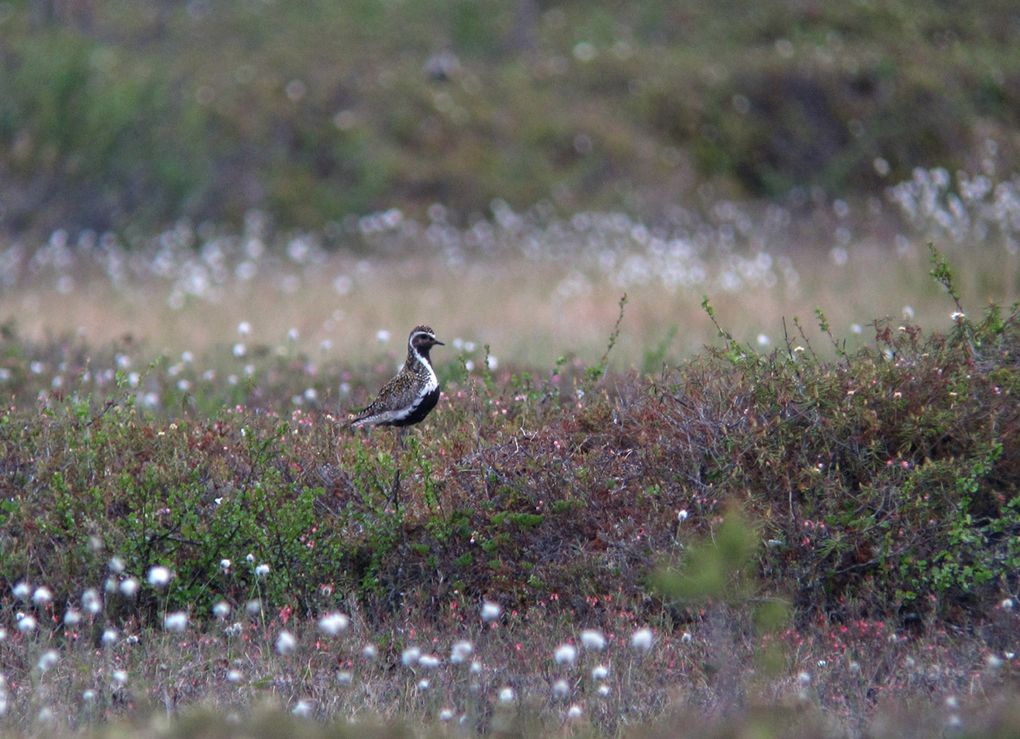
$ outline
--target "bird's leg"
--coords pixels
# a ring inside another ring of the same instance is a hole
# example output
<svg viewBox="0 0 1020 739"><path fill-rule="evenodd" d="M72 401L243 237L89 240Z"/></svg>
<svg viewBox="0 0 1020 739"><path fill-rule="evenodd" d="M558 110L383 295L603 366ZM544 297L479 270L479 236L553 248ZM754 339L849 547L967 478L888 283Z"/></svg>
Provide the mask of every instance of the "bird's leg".
<svg viewBox="0 0 1020 739"><path fill-rule="evenodd" d="M403 451L405 447L405 438L407 431L407 427L400 427L398 431L398 443L395 455L395 467L396 467L394 479L391 489L391 502L395 511L399 508L399 501L400 485L401 469L400 465Z"/></svg>

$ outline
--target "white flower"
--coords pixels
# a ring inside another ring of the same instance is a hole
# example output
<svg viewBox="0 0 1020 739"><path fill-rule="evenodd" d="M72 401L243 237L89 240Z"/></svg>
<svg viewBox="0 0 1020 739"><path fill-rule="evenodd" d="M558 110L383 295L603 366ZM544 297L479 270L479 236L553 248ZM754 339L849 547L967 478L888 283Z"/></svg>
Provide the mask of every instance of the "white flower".
<svg viewBox="0 0 1020 739"><path fill-rule="evenodd" d="M470 673L474 675L480 674L482 670L482 665L478 660L473 660L469 668Z"/></svg>
<svg viewBox="0 0 1020 739"><path fill-rule="evenodd" d="M440 710L438 717L440 721L445 722L452 720L454 714L453 709L445 708Z"/></svg>
<svg viewBox="0 0 1020 739"><path fill-rule="evenodd" d="M609 686L604 683L602 683L595 692L604 697L609 695Z"/></svg>
<svg viewBox="0 0 1020 739"><path fill-rule="evenodd" d="M500 617L502 610L501 606L496 603L489 601L484 601L481 610L481 616L484 622L489 622L494 621Z"/></svg>
<svg viewBox="0 0 1020 739"><path fill-rule="evenodd" d="M63 621L66 626L75 626L79 624L82 618L80 611L73 608L69 608L64 615Z"/></svg>
<svg viewBox="0 0 1020 739"><path fill-rule="evenodd" d="M635 631L631 636L630 645L634 650L646 652L650 650L653 642L653 632L648 628L642 628Z"/></svg>
<svg viewBox="0 0 1020 739"><path fill-rule="evenodd" d="M245 608L246 612L251 616L256 616L260 614L262 610L262 605L260 599L251 599L246 603Z"/></svg>
<svg viewBox="0 0 1020 739"><path fill-rule="evenodd" d="M570 690L567 681L563 679L559 679L552 685L552 692L555 699L565 699L569 694Z"/></svg>
<svg viewBox="0 0 1020 739"><path fill-rule="evenodd" d="M417 663L421 656L421 650L417 647L412 647L405 648L401 655L401 661L404 666L410 667Z"/></svg>
<svg viewBox="0 0 1020 739"><path fill-rule="evenodd" d="M120 686L124 685L128 679L128 673L122 669L114 670L111 676L113 681L115 685Z"/></svg>
<svg viewBox="0 0 1020 739"><path fill-rule="evenodd" d="M37 663L37 667L41 672L45 672L55 666L59 661L59 655L56 650L50 649L43 653L40 657Z"/></svg>
<svg viewBox="0 0 1020 739"><path fill-rule="evenodd" d="M1007 610L1012 610L1015 604L1012 598L1007 597L1000 604L1002 609Z"/></svg>
<svg viewBox="0 0 1020 739"><path fill-rule="evenodd" d="M417 687L419 691L423 691L427 690L430 686L430 681L427 679L422 679L417 683Z"/></svg>
<svg viewBox="0 0 1020 739"><path fill-rule="evenodd" d="M152 587L159 588L165 587L169 584L172 574L168 568L158 565L150 568L147 574L147 581Z"/></svg>
<svg viewBox="0 0 1020 739"><path fill-rule="evenodd" d="M683 522L689 517L689 513L686 509L682 509L677 512L677 518L678 522Z"/></svg>
<svg viewBox="0 0 1020 739"><path fill-rule="evenodd" d="M606 640L603 634L597 630L590 629L582 631L580 637L583 648L599 651L603 650L606 645Z"/></svg>
<svg viewBox="0 0 1020 739"><path fill-rule="evenodd" d="M234 669L230 669L226 674L226 680L232 683L236 683L240 682L243 678L243 674L240 670Z"/></svg>
<svg viewBox="0 0 1020 739"><path fill-rule="evenodd" d="M126 597L133 597L137 592L139 588L139 584L137 579L133 577L128 577L119 583L119 591Z"/></svg>
<svg viewBox="0 0 1020 739"><path fill-rule="evenodd" d="M37 625L37 621L33 616L20 613L18 613L17 628L21 633L26 634L34 631Z"/></svg>
<svg viewBox="0 0 1020 739"><path fill-rule="evenodd" d="M238 358L242 358L246 355L247 351L245 344L242 342L238 342L233 345L232 350L233 355Z"/></svg>
<svg viewBox="0 0 1020 739"><path fill-rule="evenodd" d="M98 591L92 588L90 588L83 592L82 599L82 605L90 615L96 615L102 610L102 603Z"/></svg>
<svg viewBox="0 0 1020 739"><path fill-rule="evenodd" d="M329 636L335 636L346 629L349 624L349 618L345 615L339 612L335 612L326 615L319 619L318 626L319 630Z"/></svg>
<svg viewBox="0 0 1020 739"><path fill-rule="evenodd" d="M95 691L92 689L86 689L82 694L82 698L86 703L90 703L95 700L96 695Z"/></svg>
<svg viewBox="0 0 1020 739"><path fill-rule="evenodd" d="M276 649L279 654L284 655L289 655L295 650L297 643L296 638L288 631L284 630L280 632L276 641Z"/></svg>
<svg viewBox="0 0 1020 739"><path fill-rule="evenodd" d="M951 314L951 318L954 322L959 321L965 318L965 313L959 311L955 311Z"/></svg>
<svg viewBox="0 0 1020 739"><path fill-rule="evenodd" d="M225 620L229 615L231 611L231 605L225 601L221 600L216 603L212 608L212 611L215 617L220 620Z"/></svg>
<svg viewBox="0 0 1020 739"><path fill-rule="evenodd" d="M561 644L554 652L554 659L557 664L561 664L571 665L576 661L577 655L577 648L570 644Z"/></svg>
<svg viewBox="0 0 1020 739"><path fill-rule="evenodd" d="M167 614L164 618L164 628L168 631L176 633L182 632L187 628L188 622L188 616L186 612L182 611L178 611Z"/></svg>
<svg viewBox="0 0 1020 739"><path fill-rule="evenodd" d="M513 689L509 687L504 687L498 691L498 699L501 704L509 704L513 702L515 698L515 694Z"/></svg>
<svg viewBox="0 0 1020 739"><path fill-rule="evenodd" d="M595 680L604 680L608 677L609 671L608 667L600 664L593 668L592 673L592 678Z"/></svg>
<svg viewBox="0 0 1020 739"><path fill-rule="evenodd" d="M224 629L224 633L229 637L235 637L239 635L243 630L243 626L240 622L236 622L228 626Z"/></svg>
<svg viewBox="0 0 1020 739"><path fill-rule="evenodd" d="M802 686L806 686L810 684L812 678L810 674L806 671L801 671L797 676L798 683Z"/></svg>
<svg viewBox="0 0 1020 739"><path fill-rule="evenodd" d="M112 646L119 640L119 634L115 628L106 628L103 632L101 638L101 643L105 646Z"/></svg>
<svg viewBox="0 0 1020 739"><path fill-rule="evenodd" d="M469 656L473 653L473 646L469 641L461 640L452 645L450 660L451 664L460 664L466 661Z"/></svg>
<svg viewBox="0 0 1020 739"><path fill-rule="evenodd" d="M231 560L227 558L223 558L220 562L220 568L224 573L228 572L232 564Z"/></svg>
<svg viewBox="0 0 1020 739"><path fill-rule="evenodd" d="M349 671L339 671L336 676L337 681L339 685L347 686L351 685L353 680L353 674Z"/></svg>
<svg viewBox="0 0 1020 739"><path fill-rule="evenodd" d="M261 578L265 578L269 574L270 570L270 566L265 563L260 563L255 569L255 573L257 577Z"/></svg>
<svg viewBox="0 0 1020 739"><path fill-rule="evenodd" d="M238 324L237 330L240 335L246 336L251 334L252 328L250 322L246 321L243 321Z"/></svg>
<svg viewBox="0 0 1020 739"><path fill-rule="evenodd" d="M381 329L377 331L376 338L379 343L385 343L389 341L391 337L391 332L385 329Z"/></svg>
<svg viewBox="0 0 1020 739"><path fill-rule="evenodd" d="M301 698L292 710L292 714L301 718L308 718L312 713L312 705L307 701Z"/></svg>
<svg viewBox="0 0 1020 739"><path fill-rule="evenodd" d="M26 581L21 581L14 586L12 590L14 596L19 600L28 600L32 593L31 587Z"/></svg>
<svg viewBox="0 0 1020 739"><path fill-rule="evenodd" d="M441 665L441 660L434 655L426 654L419 657L418 664L425 669L435 669Z"/></svg>
<svg viewBox="0 0 1020 739"><path fill-rule="evenodd" d="M53 600L53 591L44 585L40 585L32 595L32 602L39 606L44 606L52 600Z"/></svg>
<svg viewBox="0 0 1020 739"><path fill-rule="evenodd" d="M364 646L362 650L362 655L365 659L370 660L374 660L378 655L378 651L377 647L373 644L369 643Z"/></svg>
<svg viewBox="0 0 1020 739"><path fill-rule="evenodd" d="M690 643L693 638L690 632L685 631L681 638L682 643Z"/></svg>
<svg viewBox="0 0 1020 739"><path fill-rule="evenodd" d="M989 654L986 658L986 663L990 670L995 670L1001 668L1004 662L1003 659L993 654Z"/></svg>

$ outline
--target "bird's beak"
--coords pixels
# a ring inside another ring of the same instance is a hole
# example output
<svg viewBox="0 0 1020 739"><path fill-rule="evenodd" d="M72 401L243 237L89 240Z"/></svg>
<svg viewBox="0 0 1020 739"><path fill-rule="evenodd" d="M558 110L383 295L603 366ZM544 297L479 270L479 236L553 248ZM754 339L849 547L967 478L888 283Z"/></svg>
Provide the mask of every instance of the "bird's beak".
<svg viewBox="0 0 1020 739"><path fill-rule="evenodd" d="M437 339L433 338L431 342L435 345L438 345L445 346L444 342L442 342Z"/></svg>

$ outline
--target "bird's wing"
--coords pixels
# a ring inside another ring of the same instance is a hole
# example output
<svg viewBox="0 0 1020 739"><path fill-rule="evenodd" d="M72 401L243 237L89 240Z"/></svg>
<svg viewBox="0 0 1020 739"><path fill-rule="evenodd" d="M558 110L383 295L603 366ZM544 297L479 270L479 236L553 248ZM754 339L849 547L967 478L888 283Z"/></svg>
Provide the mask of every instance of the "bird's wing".
<svg viewBox="0 0 1020 739"><path fill-rule="evenodd" d="M354 422L389 411L396 411L407 407L413 402L415 395L413 384L401 382L403 378L399 374L388 381L379 392L375 400L362 410L353 414L352 422Z"/></svg>

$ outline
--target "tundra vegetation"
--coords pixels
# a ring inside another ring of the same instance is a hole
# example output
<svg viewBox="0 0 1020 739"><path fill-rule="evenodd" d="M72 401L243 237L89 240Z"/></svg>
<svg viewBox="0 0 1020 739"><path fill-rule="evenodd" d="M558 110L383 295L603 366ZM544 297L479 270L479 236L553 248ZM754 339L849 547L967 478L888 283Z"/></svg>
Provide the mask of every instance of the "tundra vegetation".
<svg viewBox="0 0 1020 739"><path fill-rule="evenodd" d="M349 2L0 0L0 734L7 736L855 736L1017 735L1020 621L1020 183L1018 18L1012 2L757 3L387 0ZM404 360L406 330L424 320L447 342L432 355L444 392L437 409L400 444L390 429L353 433L342 424Z"/></svg>

